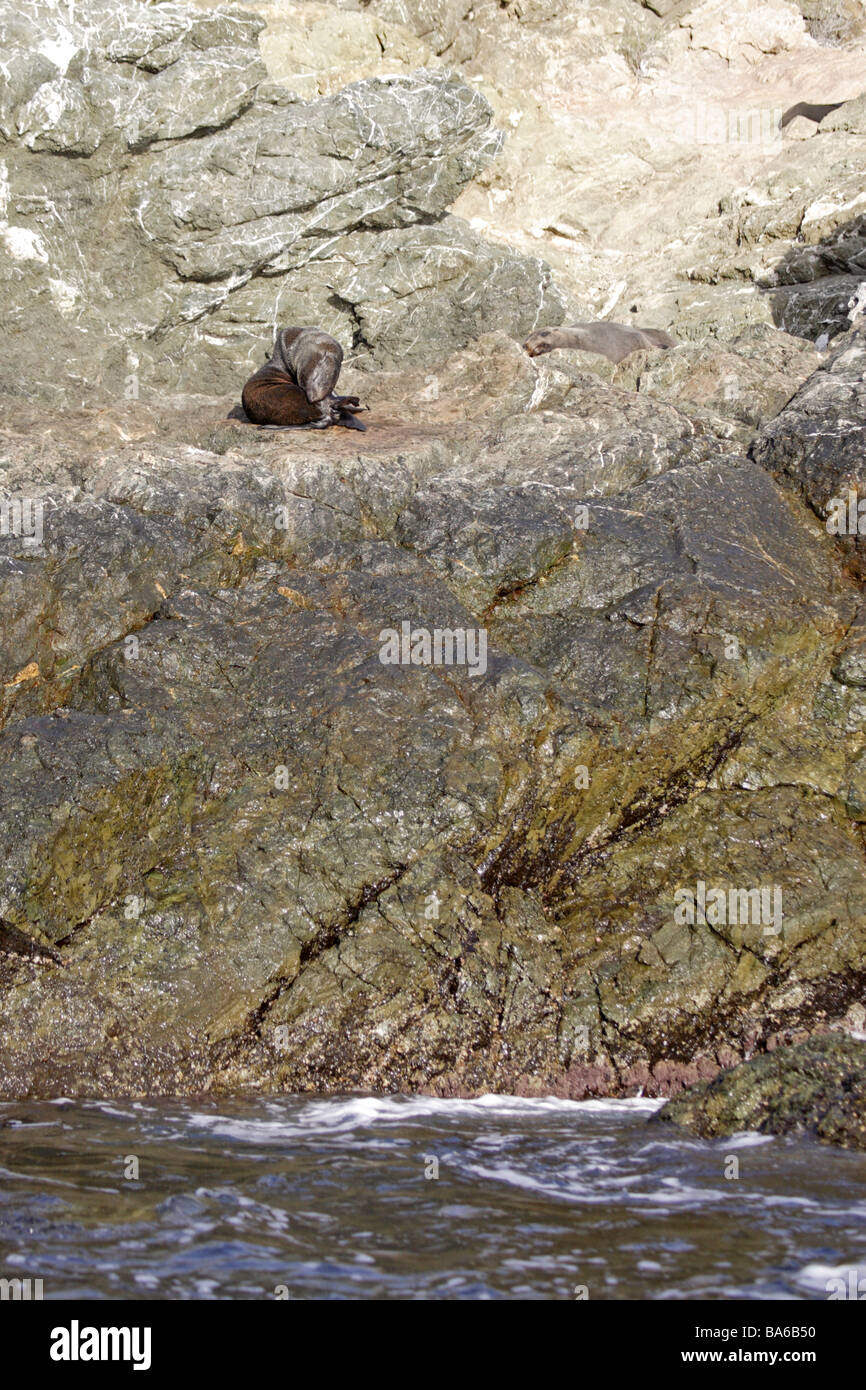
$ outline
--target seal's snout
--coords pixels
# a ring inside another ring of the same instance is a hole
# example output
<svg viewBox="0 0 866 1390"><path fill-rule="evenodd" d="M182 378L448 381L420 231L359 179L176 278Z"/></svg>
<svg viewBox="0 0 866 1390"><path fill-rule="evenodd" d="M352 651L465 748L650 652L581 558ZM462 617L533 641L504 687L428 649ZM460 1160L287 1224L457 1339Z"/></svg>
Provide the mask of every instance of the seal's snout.
<svg viewBox="0 0 866 1390"><path fill-rule="evenodd" d="M550 351L555 344L551 339L549 330L534 331L526 340L522 346L530 357L536 357Z"/></svg>

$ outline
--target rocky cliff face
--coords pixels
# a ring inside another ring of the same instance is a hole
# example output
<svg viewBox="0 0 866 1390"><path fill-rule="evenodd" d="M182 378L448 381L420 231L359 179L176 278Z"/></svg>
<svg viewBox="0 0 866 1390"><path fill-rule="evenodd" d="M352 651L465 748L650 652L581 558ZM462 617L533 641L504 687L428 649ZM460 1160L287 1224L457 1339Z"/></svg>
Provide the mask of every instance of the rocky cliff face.
<svg viewBox="0 0 866 1390"><path fill-rule="evenodd" d="M268 26L245 10L89 4L5 12L2 135L2 660L0 950L2 1095L350 1087L664 1094L768 1044L843 1021L863 994L866 953L866 750L859 533L826 527L835 498L863 486L862 401L866 348L854 299L865 266L860 102L782 140L708 142L658 121L691 98L751 101L761 83L784 105L857 96L864 48L862 7L851 2L755 7L528 4L463 9L462 4L281 5ZM224 418L280 323L320 323L347 351L341 385L369 403L368 433L266 435ZM565 351L530 361L519 344L532 328L635 307L634 321L672 329L681 346L620 363Z"/></svg>

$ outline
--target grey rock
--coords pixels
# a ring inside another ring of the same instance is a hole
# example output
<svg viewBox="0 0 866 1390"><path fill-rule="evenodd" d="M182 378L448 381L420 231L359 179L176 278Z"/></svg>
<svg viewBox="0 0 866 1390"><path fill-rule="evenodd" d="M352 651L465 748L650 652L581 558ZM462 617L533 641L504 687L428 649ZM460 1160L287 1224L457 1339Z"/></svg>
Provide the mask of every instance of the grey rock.
<svg viewBox="0 0 866 1390"><path fill-rule="evenodd" d="M173 140L219 129L230 124L253 104L259 84L267 79L266 69L259 59L248 60L233 49L210 48L203 54L183 55L147 82L124 127L125 140L130 150L139 151L157 140Z"/></svg>
<svg viewBox="0 0 866 1390"><path fill-rule="evenodd" d="M778 477L792 484L825 525L858 574L864 574L864 539L860 532L859 498L866 496L866 339L856 329L834 343L833 350L820 369L809 378L781 413L758 433L751 447L751 457ZM853 514L848 503L854 493Z"/></svg>
<svg viewBox="0 0 866 1390"><path fill-rule="evenodd" d="M58 154L87 155L94 153L101 141L102 133L95 118L95 113L81 85L66 78L58 77L41 85L29 100L20 107L17 114L16 129L26 148Z"/></svg>
<svg viewBox="0 0 866 1390"><path fill-rule="evenodd" d="M829 115L821 124L822 130L833 131L839 131L862 135L866 134L866 92L860 97L842 104L839 109Z"/></svg>
<svg viewBox="0 0 866 1390"><path fill-rule="evenodd" d="M859 275L830 275L801 284L783 287L773 292L774 317L785 331L815 340L822 335L834 337L848 329L847 317L849 300L866 272Z"/></svg>
<svg viewBox="0 0 866 1390"><path fill-rule="evenodd" d="M145 72L160 73L182 58L189 60L193 53L216 49L247 49L251 59L257 52L256 41L266 22L258 15L238 7L224 6L201 14L181 4L162 3L158 7L128 6L119 12L111 6L107 30L103 30L99 51L114 63L131 64Z"/></svg>
<svg viewBox="0 0 866 1390"><path fill-rule="evenodd" d="M42 52L22 49L10 54L4 75L3 91L0 97L0 127L7 141L17 133L13 117L15 112L29 103L40 88L58 78L59 70L56 64Z"/></svg>
<svg viewBox="0 0 866 1390"><path fill-rule="evenodd" d="M7 97L7 255L0 262L10 316L26 315L33 344L50 333L64 371L37 386L38 362L18 341L1 353L8 375L35 382L31 388L71 402L139 391L222 389L257 366L273 332L276 301L321 308L330 331L383 363L410 351L420 304L433 305L440 322L425 351L443 356L495 326L521 333L543 312L562 317L564 303L542 262L490 247L461 223L442 219L462 188L502 145L486 100L463 80L438 70L395 79L362 82L306 105L268 81L255 44L262 22L239 11L192 12L178 5L134 6L119 16L112 6L96 4L64 28L48 5L23 21L4 18L3 38L14 79ZM402 310L378 302L381 264L401 255L412 286ZM39 21L65 64L34 62L32 48ZM359 315L369 320L369 349L358 331Z"/></svg>
<svg viewBox="0 0 866 1390"><path fill-rule="evenodd" d="M805 18L810 34L820 43L833 45L846 43L863 35L866 30L866 17L863 12L863 7L855 0L795 0Z"/></svg>

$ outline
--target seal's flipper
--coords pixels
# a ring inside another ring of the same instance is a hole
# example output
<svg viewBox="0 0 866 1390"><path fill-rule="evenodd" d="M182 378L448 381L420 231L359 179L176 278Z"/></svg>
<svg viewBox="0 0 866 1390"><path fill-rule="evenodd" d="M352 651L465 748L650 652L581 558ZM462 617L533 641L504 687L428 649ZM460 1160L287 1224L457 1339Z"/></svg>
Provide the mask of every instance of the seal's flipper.
<svg viewBox="0 0 866 1390"><path fill-rule="evenodd" d="M339 424L352 429L363 431L367 430L366 424L359 419L353 414L348 413L346 414L341 414L337 422Z"/></svg>

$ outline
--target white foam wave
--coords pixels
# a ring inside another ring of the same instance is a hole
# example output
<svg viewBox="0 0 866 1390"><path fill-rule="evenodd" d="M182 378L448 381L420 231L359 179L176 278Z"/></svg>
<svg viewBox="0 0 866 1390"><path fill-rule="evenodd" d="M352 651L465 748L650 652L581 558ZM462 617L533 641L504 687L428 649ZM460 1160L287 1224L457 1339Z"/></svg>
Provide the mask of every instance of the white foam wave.
<svg viewBox="0 0 866 1390"><path fill-rule="evenodd" d="M530 1098L491 1094L472 1099L446 1099L422 1096L312 1098L288 1109L276 1102L268 1102L268 1108L273 1118L262 1119L204 1112L190 1112L183 1119L191 1126L243 1142L261 1142L298 1131L337 1132L359 1128L431 1119L464 1119L483 1115L520 1116L559 1116L576 1120L589 1115L606 1115L619 1118L629 1114L649 1115L663 1102L641 1098L575 1101L552 1097Z"/></svg>

